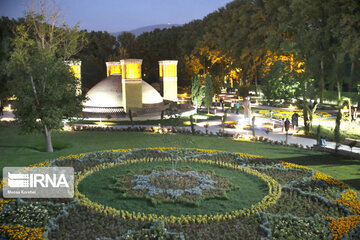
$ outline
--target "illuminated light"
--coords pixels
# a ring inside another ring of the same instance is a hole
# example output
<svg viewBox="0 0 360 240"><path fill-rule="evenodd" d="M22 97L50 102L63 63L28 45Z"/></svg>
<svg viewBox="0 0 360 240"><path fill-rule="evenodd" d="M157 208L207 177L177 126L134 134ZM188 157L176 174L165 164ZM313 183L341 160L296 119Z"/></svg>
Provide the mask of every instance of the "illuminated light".
<svg viewBox="0 0 360 240"><path fill-rule="evenodd" d="M257 138L256 137L246 134L248 135L245 135L238 134L234 136L233 139L233 140L238 141L245 141L250 142L248 141L253 141Z"/></svg>
<svg viewBox="0 0 360 240"><path fill-rule="evenodd" d="M290 103L289 109L294 110L296 109L296 106L294 106L291 104Z"/></svg>
<svg viewBox="0 0 360 240"><path fill-rule="evenodd" d="M292 134L295 135L305 135L305 134L304 130L300 130L294 133Z"/></svg>
<svg viewBox="0 0 360 240"><path fill-rule="evenodd" d="M14 110L11 108L11 104L9 104L8 107L5 107L4 110L11 112Z"/></svg>
<svg viewBox="0 0 360 240"><path fill-rule="evenodd" d="M100 126L115 125L115 123L111 122L105 122L99 121L101 122L95 122L96 125Z"/></svg>
<svg viewBox="0 0 360 240"><path fill-rule="evenodd" d="M207 120L209 117L208 116L196 115L192 117L197 120L199 119L202 120Z"/></svg>
<svg viewBox="0 0 360 240"><path fill-rule="evenodd" d="M274 128L273 124L267 123L266 123L261 126L268 129L273 129Z"/></svg>
<svg viewBox="0 0 360 240"><path fill-rule="evenodd" d="M14 94L12 97L7 98L8 101L15 100L17 100L17 98Z"/></svg>
<svg viewBox="0 0 360 240"><path fill-rule="evenodd" d="M73 130L71 126L67 125L64 125L63 129L64 131L68 131L68 132Z"/></svg>
<svg viewBox="0 0 360 240"><path fill-rule="evenodd" d="M5 122L15 121L15 118L9 117L2 117L0 120L1 121L5 121L3 122L7 121Z"/></svg>
<svg viewBox="0 0 360 240"><path fill-rule="evenodd" d="M183 124L187 126L190 126L191 124L191 122L189 121L184 121Z"/></svg>
<svg viewBox="0 0 360 240"><path fill-rule="evenodd" d="M119 62L106 62L107 72L107 76L114 75L121 75L122 71L121 70L121 63Z"/></svg>

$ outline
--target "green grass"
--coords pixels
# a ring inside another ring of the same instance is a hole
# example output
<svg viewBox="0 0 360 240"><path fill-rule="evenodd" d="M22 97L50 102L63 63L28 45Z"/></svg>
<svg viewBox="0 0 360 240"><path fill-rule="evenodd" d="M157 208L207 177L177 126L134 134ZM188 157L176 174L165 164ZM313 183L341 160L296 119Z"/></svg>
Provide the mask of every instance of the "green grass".
<svg viewBox="0 0 360 240"><path fill-rule="evenodd" d="M166 168L171 169L171 162L155 163L142 163L127 165L123 165L100 171L93 174L83 180L79 185L79 191L87 196L90 200L119 209L126 210L130 212L142 212L148 214L157 214L169 216L170 215L179 216L183 214L195 215L204 214L224 214L228 212L244 208L248 208L252 205L260 201L267 194L268 190L266 183L256 177L236 170L209 165L192 163L178 163L178 168L185 167L190 167L197 171L213 171L216 176L226 177L231 185L240 187L227 193L228 199L210 199L202 201L198 207L182 203L163 203L154 205L145 199L134 199L122 198L120 193L109 188L114 182L113 177L127 175L133 171L140 171L159 168Z"/></svg>
<svg viewBox="0 0 360 240"><path fill-rule="evenodd" d="M360 133L359 131L360 127L359 127L355 124L353 124L352 127L351 127L347 129L346 128L341 130L340 133L341 140L343 140L346 138L348 138L360 140ZM334 131L334 127L322 126L321 127L320 135L324 137L329 141L335 141ZM314 124L310 130L310 133L312 137L316 138L317 136L317 131L318 125L316 125ZM343 121L341 124L343 124L341 125L348 124ZM335 126L335 122L333 125Z"/></svg>
<svg viewBox="0 0 360 240"><path fill-rule="evenodd" d="M53 133L53 140L56 151L53 153L47 153L40 150L44 148L44 138L42 134L19 135L19 130L16 128L0 126L0 167L11 166L24 166L67 155L109 149L132 148L137 148L170 146L195 148L214 149L235 152L241 152L264 156L269 158L282 160L307 166L332 176L360 190L360 160L328 153L302 150L302 149L259 143L240 142L222 138L214 137L207 137L183 135L163 135L148 133L126 132L89 132L85 131L79 132L57 132Z"/></svg>

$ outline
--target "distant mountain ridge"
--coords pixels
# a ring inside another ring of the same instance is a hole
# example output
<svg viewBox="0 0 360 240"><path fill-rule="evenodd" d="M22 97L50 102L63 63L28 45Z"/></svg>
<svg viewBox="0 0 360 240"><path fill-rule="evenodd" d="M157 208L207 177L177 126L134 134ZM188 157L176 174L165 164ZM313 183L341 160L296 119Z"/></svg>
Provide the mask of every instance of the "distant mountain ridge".
<svg viewBox="0 0 360 240"><path fill-rule="evenodd" d="M181 26L181 24L159 24L155 25L151 25L143 27L138 28L133 30L127 31L123 31L119 32L111 33L111 35L116 36L117 36L123 33L124 32L130 32L136 36L136 37L140 35L145 32L149 32L153 31L158 28L158 29L162 29L169 28L176 26Z"/></svg>

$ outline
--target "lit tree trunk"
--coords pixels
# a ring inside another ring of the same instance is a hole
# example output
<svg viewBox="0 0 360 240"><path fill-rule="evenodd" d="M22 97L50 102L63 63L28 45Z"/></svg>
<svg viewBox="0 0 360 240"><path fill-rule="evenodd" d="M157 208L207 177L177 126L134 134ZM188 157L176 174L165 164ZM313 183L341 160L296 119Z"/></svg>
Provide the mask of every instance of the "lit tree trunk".
<svg viewBox="0 0 360 240"><path fill-rule="evenodd" d="M47 128L46 124L45 126L44 124L44 133L46 145L46 152L53 152L53 149L51 137L51 132L52 130Z"/></svg>
<svg viewBox="0 0 360 240"><path fill-rule="evenodd" d="M323 103L323 100L325 88L324 72L324 57L322 57L321 59L320 66L321 64L321 69L320 84L320 103Z"/></svg>
<svg viewBox="0 0 360 240"><path fill-rule="evenodd" d="M303 113L304 125L305 134L308 135L310 131L309 116L308 117L309 112L308 109L309 109L307 105L308 104L307 101L304 101Z"/></svg>
<svg viewBox="0 0 360 240"><path fill-rule="evenodd" d="M338 101L341 101L341 83L339 82L337 82L337 89L338 97Z"/></svg>
<svg viewBox="0 0 360 240"><path fill-rule="evenodd" d="M355 67L355 61L352 61L350 75L348 89L349 92L353 91L352 90L352 86L354 73Z"/></svg>
<svg viewBox="0 0 360 240"><path fill-rule="evenodd" d="M335 148L335 152L337 152L339 147L340 147L340 126L342 117L341 108L339 108L336 119L336 125L334 131L335 142L336 142Z"/></svg>
<svg viewBox="0 0 360 240"><path fill-rule="evenodd" d="M255 95L258 95L258 90L257 92L258 86L258 75L259 74L255 73Z"/></svg>

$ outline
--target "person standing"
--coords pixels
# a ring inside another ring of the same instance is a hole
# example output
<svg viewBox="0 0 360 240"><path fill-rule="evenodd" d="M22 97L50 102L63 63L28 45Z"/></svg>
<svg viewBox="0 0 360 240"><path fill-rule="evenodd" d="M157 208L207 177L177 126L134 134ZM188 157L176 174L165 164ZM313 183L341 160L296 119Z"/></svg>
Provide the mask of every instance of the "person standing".
<svg viewBox="0 0 360 240"><path fill-rule="evenodd" d="M0 116L3 116L3 112L4 108L2 104L0 104Z"/></svg>
<svg viewBox="0 0 360 240"><path fill-rule="evenodd" d="M234 101L232 99L231 104L231 113L234 113Z"/></svg>
<svg viewBox="0 0 360 240"><path fill-rule="evenodd" d="M297 112L294 112L292 116L292 124L294 131L295 131L298 126L298 120L299 116Z"/></svg>
<svg viewBox="0 0 360 240"><path fill-rule="evenodd" d="M245 101L243 102L244 112L244 116L246 120L247 118L250 124L251 116L251 105L250 98L248 97L246 97Z"/></svg>
<svg viewBox="0 0 360 240"><path fill-rule="evenodd" d="M281 123L282 132L284 132L284 126L285 122L284 118L282 118Z"/></svg>
<svg viewBox="0 0 360 240"><path fill-rule="evenodd" d="M287 117L284 123L284 126L285 128L286 133L287 135L290 127L290 122L288 118Z"/></svg>
<svg viewBox="0 0 360 240"><path fill-rule="evenodd" d="M238 100L236 103L236 114L240 114L239 113L240 104Z"/></svg>

